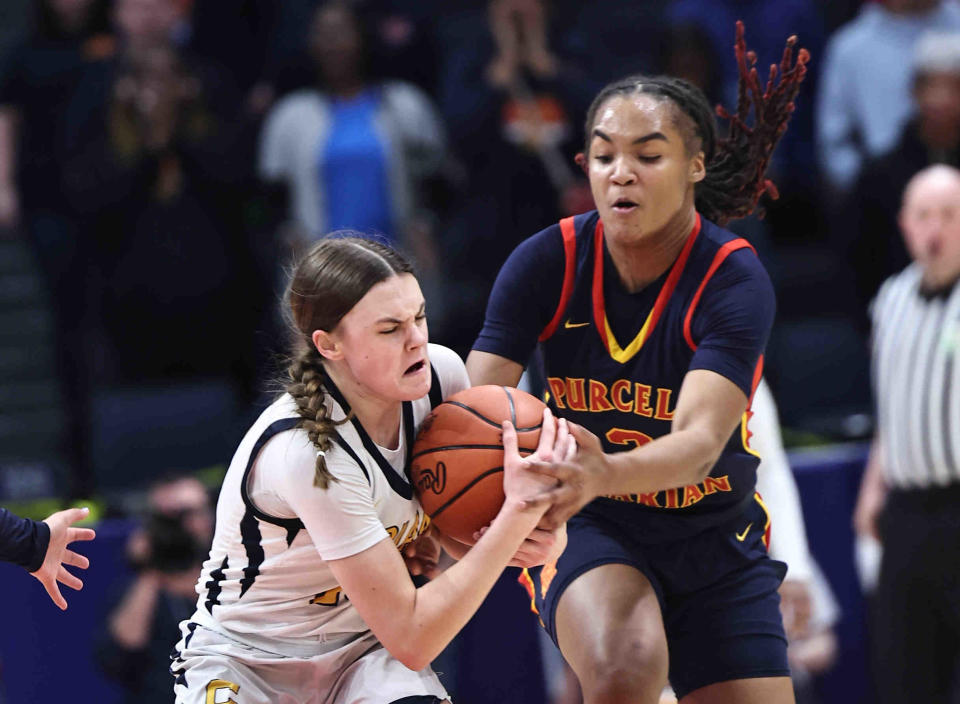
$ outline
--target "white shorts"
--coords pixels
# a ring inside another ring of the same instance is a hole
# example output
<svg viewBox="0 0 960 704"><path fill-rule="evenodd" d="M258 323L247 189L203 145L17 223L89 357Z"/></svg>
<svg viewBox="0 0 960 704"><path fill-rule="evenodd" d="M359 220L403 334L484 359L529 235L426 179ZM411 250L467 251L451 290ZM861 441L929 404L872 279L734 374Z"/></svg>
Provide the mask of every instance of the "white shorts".
<svg viewBox="0 0 960 704"><path fill-rule="evenodd" d="M390 704L401 701L405 704L431 704L448 699L448 694L430 667L418 672L412 671L391 655L370 633L336 650L309 657L294 657L273 653L245 645L192 622L183 622L181 626L182 638L175 649L171 671L175 678L174 691L177 704Z"/></svg>

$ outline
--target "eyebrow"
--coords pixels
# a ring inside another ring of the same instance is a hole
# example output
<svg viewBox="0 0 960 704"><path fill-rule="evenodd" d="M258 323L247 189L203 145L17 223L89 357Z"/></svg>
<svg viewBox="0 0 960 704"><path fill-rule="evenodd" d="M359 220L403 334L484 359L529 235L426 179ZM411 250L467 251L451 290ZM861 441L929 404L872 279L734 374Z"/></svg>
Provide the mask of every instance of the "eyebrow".
<svg viewBox="0 0 960 704"><path fill-rule="evenodd" d="M402 322L401 320L395 318L389 317L385 317L377 320L374 324L398 324ZM425 311L425 301L421 303L421 304L416 315L422 315Z"/></svg>
<svg viewBox="0 0 960 704"><path fill-rule="evenodd" d="M658 131L637 138L630 144L634 145L641 144L654 140L661 140L669 143L667 136ZM611 143L614 141L609 136L600 130L595 128L593 132L593 135Z"/></svg>

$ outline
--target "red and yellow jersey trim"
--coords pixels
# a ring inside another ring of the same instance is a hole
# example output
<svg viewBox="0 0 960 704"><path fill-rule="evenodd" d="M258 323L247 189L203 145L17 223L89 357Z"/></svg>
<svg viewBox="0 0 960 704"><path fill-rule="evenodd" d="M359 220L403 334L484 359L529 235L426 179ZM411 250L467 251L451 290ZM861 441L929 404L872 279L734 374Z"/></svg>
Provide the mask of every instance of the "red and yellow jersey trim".
<svg viewBox="0 0 960 704"><path fill-rule="evenodd" d="M518 583L525 588L530 599L530 608L533 613L539 616L539 612L536 606L536 602L535 585L529 572L528 568L524 568L518 577Z"/></svg>
<svg viewBox="0 0 960 704"><path fill-rule="evenodd" d="M744 450L748 453L760 459L762 459L759 453L750 446L750 438L752 437L752 433L748 427L748 423L754 414L749 407L742 415L740 424L741 436L741 442Z"/></svg>
<svg viewBox="0 0 960 704"><path fill-rule="evenodd" d="M605 312L603 277L604 262L603 247L603 221L598 221L594 235L593 308L594 321L605 347L612 358L621 363L626 363L636 355L653 332L662 314L682 275L694 243L701 229L701 218L697 212L694 226L657 297L653 307L637 335L625 348L621 347L615 337Z"/></svg>
<svg viewBox="0 0 960 704"><path fill-rule="evenodd" d="M698 347L693 340L691 331L692 317L707 284L725 259L733 252L743 248L749 248L755 253L754 248L744 238L737 238L723 245L716 253L710 266L693 297L685 317L683 329L684 337L689 347L695 351Z"/></svg>
<svg viewBox="0 0 960 704"><path fill-rule="evenodd" d="M771 520L770 513L759 492L755 492L754 498L759 504L763 510L766 517L763 536L762 540L765 547L768 551L769 549L771 534Z"/></svg>
<svg viewBox="0 0 960 704"><path fill-rule="evenodd" d="M748 424L753 415L752 406L752 401L758 386L762 378L764 363L764 357L761 353L756 364L751 386L751 391L748 401L748 406L741 419L741 440L744 450L750 454L762 460L760 454L750 446L750 439L753 434L748 428Z"/></svg>
<svg viewBox="0 0 960 704"><path fill-rule="evenodd" d="M562 319L574 289L576 269L576 234L573 216L561 219L559 223L563 241L565 261L564 277L560 299L553 317L541 333L538 339L542 342L548 339L553 335Z"/></svg>

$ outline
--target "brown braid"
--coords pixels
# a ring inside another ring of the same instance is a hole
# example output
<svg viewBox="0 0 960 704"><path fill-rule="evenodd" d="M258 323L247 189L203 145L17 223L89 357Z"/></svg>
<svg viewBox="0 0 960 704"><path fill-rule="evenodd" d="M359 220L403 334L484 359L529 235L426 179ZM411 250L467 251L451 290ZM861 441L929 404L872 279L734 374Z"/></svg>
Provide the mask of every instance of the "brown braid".
<svg viewBox="0 0 960 704"><path fill-rule="evenodd" d="M324 455L331 447L331 437L337 426L348 420L334 421L327 415L325 382L326 374L322 357L312 341L313 333L318 330L333 332L340 321L373 286L395 275L412 273L412 266L403 256L386 245L349 231L332 233L317 242L295 266L287 291L290 323L297 341L295 351L288 366L289 383L284 386L295 402L301 419L299 426L306 431L311 442L318 450L315 469L314 485L325 489L336 479L327 468Z"/></svg>
<svg viewBox="0 0 960 704"><path fill-rule="evenodd" d="M347 422L348 418L336 422L329 417L325 399L326 395L323 386L325 374L320 354L314 346L311 344L302 346L291 362L288 369L290 381L286 389L296 403L298 412L302 419L299 426L306 431L311 442L318 450L315 467L314 486L326 489L331 481L338 481L328 470L325 460L325 454L331 447L331 435L338 425Z"/></svg>
<svg viewBox="0 0 960 704"><path fill-rule="evenodd" d="M714 113L701 90L685 80L668 76L635 75L613 82L600 91L588 110L585 135L587 155L597 111L610 97L641 93L651 94L672 102L692 124L681 125L692 139L685 139L689 153L704 152L706 177L695 186L695 207L706 218L724 226L731 220L745 217L754 211L761 195L766 192L775 200L778 196L775 186L765 175L773 150L786 129L800 85L805 78L809 52L799 48L794 62L795 35L787 40L780 66L772 65L766 87L761 89L755 65L757 61L755 53L746 49L743 22L737 21L735 51L740 74L737 111L733 116L719 105L715 113L730 122L727 137L719 139ZM747 122L752 106L754 114L751 127Z"/></svg>

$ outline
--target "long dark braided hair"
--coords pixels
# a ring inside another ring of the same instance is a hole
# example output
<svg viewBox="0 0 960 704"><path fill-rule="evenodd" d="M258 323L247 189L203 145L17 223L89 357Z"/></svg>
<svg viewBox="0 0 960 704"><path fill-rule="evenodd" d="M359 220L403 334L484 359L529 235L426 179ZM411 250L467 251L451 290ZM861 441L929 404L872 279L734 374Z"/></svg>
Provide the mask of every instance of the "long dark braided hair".
<svg viewBox="0 0 960 704"><path fill-rule="evenodd" d="M735 219L745 217L755 210L761 195L766 192L775 200L778 196L776 187L765 175L773 150L786 129L800 85L805 76L809 53L801 47L794 58L795 36L788 38L779 67L771 65L767 84L762 88L756 67L757 56L746 48L743 22L737 21L735 51L739 69L737 113L731 114L721 106L716 107L716 114L730 122L727 137L719 138L714 112L701 90L685 80L668 76L633 75L608 84L594 99L588 111L585 126L585 153L588 154L596 115L602 105L612 97L643 93L670 101L689 121L677 126L691 138L685 138L688 154L702 149L705 159L706 177L695 186L695 206L702 215L722 226ZM584 157L578 154L578 164L585 165ZM752 106L753 110L752 125L747 123Z"/></svg>
<svg viewBox="0 0 960 704"><path fill-rule="evenodd" d="M318 450L315 469L315 485L325 489L333 478L327 468L324 455L331 447L330 437L336 426L346 420L334 421L328 415L324 385L326 376L322 357L311 340L315 330L333 331L340 321L373 286L395 275L413 272L411 264L399 253L385 245L349 231L338 231L317 242L296 264L286 294L294 340L293 351L288 368L289 381L285 387L296 403L301 420L299 426L307 431L309 439Z"/></svg>

